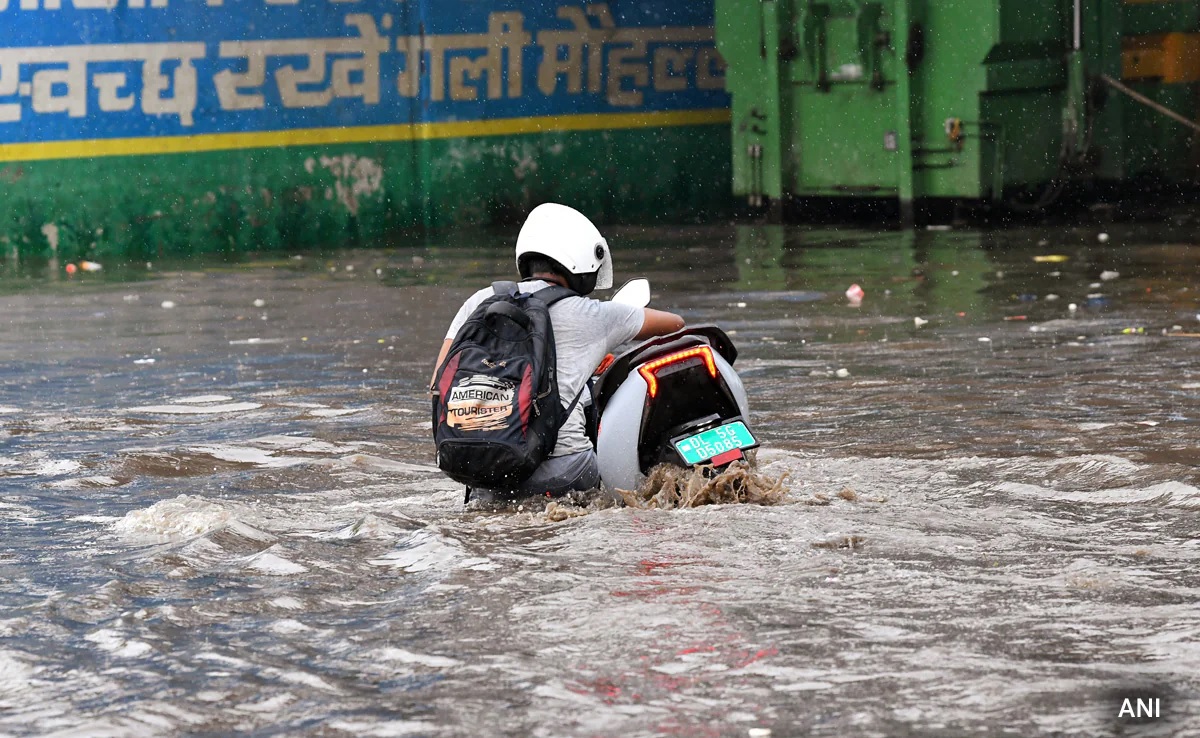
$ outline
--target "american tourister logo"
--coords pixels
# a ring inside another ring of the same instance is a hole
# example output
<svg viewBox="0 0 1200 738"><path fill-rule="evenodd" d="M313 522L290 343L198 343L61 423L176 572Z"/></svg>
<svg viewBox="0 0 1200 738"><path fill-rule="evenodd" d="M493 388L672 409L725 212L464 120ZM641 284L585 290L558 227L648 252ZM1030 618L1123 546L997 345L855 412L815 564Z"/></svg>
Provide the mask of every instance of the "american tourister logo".
<svg viewBox="0 0 1200 738"><path fill-rule="evenodd" d="M483 375L472 375L452 387L447 402L447 425L463 431L484 431L504 428L514 409L515 383Z"/></svg>

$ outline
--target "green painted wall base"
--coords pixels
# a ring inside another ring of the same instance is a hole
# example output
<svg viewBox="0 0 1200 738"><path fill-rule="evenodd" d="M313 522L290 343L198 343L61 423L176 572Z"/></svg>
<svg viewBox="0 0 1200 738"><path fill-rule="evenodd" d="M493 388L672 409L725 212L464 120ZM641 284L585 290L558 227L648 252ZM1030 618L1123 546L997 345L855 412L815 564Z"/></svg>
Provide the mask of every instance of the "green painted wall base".
<svg viewBox="0 0 1200 738"><path fill-rule="evenodd" d="M533 205L552 200L570 204L602 223L673 222L700 220L731 213L728 124L580 131L403 142L283 147L219 152L0 163L0 256L10 259L44 258L141 260L173 255L384 244L389 235L403 231L518 221Z"/></svg>

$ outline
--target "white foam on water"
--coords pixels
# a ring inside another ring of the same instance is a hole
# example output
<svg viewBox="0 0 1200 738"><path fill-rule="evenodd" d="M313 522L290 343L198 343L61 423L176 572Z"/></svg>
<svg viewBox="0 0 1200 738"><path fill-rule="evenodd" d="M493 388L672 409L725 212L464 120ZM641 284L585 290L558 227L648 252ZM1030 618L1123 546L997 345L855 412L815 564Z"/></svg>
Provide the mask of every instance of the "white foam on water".
<svg viewBox="0 0 1200 738"><path fill-rule="evenodd" d="M414 473L431 474L441 472L435 465L421 465L397 461L366 454L356 453L339 459L343 464L380 471L402 474Z"/></svg>
<svg viewBox="0 0 1200 738"><path fill-rule="evenodd" d="M1142 488L1125 487L1084 491L1076 490L1059 490L1039 485L1011 482L996 483L995 489L1014 495L1042 500L1052 500L1106 505L1139 504L1155 503L1172 507L1200 508L1200 489L1180 482L1169 481Z"/></svg>
<svg viewBox="0 0 1200 738"><path fill-rule="evenodd" d="M333 454L352 453L365 444L352 442L339 445L302 436L271 435L253 439L249 442L256 445L276 447L297 453L326 454Z"/></svg>
<svg viewBox="0 0 1200 738"><path fill-rule="evenodd" d="M262 407L261 403L245 402L216 405L204 405L200 406L186 405L151 405L126 408L123 412L137 412L157 414L170 414L177 415L235 413L257 409Z"/></svg>
<svg viewBox="0 0 1200 738"><path fill-rule="evenodd" d="M424 666L435 668L446 668L460 665L460 661L449 657L421 654L408 651L400 648L389 647L374 651L375 658L392 662Z"/></svg>
<svg viewBox="0 0 1200 738"><path fill-rule="evenodd" d="M73 522L91 523L105 525L111 525L120 520L121 518L113 516L95 515L82 515L70 517L66 520Z"/></svg>
<svg viewBox="0 0 1200 738"><path fill-rule="evenodd" d="M817 691L831 688L836 686L829 682L811 681L813 682L802 682L786 684L777 684L770 686L774 691L785 692Z"/></svg>
<svg viewBox="0 0 1200 738"><path fill-rule="evenodd" d="M14 414L23 411L19 408L6 406L0 406L0 415Z"/></svg>
<svg viewBox="0 0 1200 738"><path fill-rule="evenodd" d="M250 663L244 660L222 654L215 652L200 652L193 657L197 660L208 661L227 665L228 666L241 669L246 669L250 667Z"/></svg>
<svg viewBox="0 0 1200 738"><path fill-rule="evenodd" d="M233 520L233 514L228 509L202 498L186 495L180 495L175 498L158 502L145 509L131 511L113 525L113 530L119 535L131 538L144 539L149 538L159 542L183 540L223 528Z"/></svg>
<svg viewBox="0 0 1200 738"><path fill-rule="evenodd" d="M48 483L46 487L57 489L72 489L91 488L112 487L119 486L123 483L111 477L103 476L95 476L71 479L59 480Z"/></svg>
<svg viewBox="0 0 1200 738"><path fill-rule="evenodd" d="M449 570L474 566L488 563L487 559L469 558L455 541L430 530L421 530L413 532L404 546L379 558L368 560L371 565L385 567L400 568L407 572L413 573L431 570Z"/></svg>
<svg viewBox="0 0 1200 738"><path fill-rule="evenodd" d="M264 468L284 468L309 463L306 459L295 457L275 456L273 452L260 449L225 445L221 444L197 446L189 448L190 452L208 455L220 460L238 463L252 464Z"/></svg>
<svg viewBox="0 0 1200 738"><path fill-rule="evenodd" d="M40 476L53 476L71 473L80 469L83 466L78 462L72 460L58 459L48 459L42 461L31 470L33 474Z"/></svg>
<svg viewBox="0 0 1200 738"><path fill-rule="evenodd" d="M356 522L331 532L319 532L311 536L321 540L351 540L374 539L393 539L402 533L402 529L383 520L373 515L368 514Z"/></svg>
<svg viewBox="0 0 1200 738"><path fill-rule="evenodd" d="M101 629L85 635L85 640L94 643L103 650L119 657L128 658L137 658L153 652L153 647L146 642L135 640L128 640L117 631L110 629Z"/></svg>
<svg viewBox="0 0 1200 738"><path fill-rule="evenodd" d="M273 553L269 549L252 556L247 559L246 567L270 575L284 576L309 572L307 567Z"/></svg>
<svg viewBox="0 0 1200 738"><path fill-rule="evenodd" d="M0 695L10 695L26 691L31 687L32 679L35 672L34 668L22 660L7 652L0 651Z"/></svg>
<svg viewBox="0 0 1200 738"><path fill-rule="evenodd" d="M185 397L173 398L172 402L178 404L201 404L222 403L231 401L233 398L227 395L215 394L208 395L188 396Z"/></svg>
<svg viewBox="0 0 1200 738"><path fill-rule="evenodd" d="M293 339L285 338L261 338L256 337L246 339L230 340L228 345L247 345L270 344L282 344L288 342Z"/></svg>
<svg viewBox="0 0 1200 738"><path fill-rule="evenodd" d="M280 713L288 705L296 700L296 697L290 693L283 693L258 702L250 702L237 705L234 709L247 712L256 713L270 714Z"/></svg>
<svg viewBox="0 0 1200 738"><path fill-rule="evenodd" d="M290 671L280 673L280 678L284 681L295 684L312 687L328 692L336 693L340 691L318 676L304 672L296 671Z"/></svg>
<svg viewBox="0 0 1200 738"><path fill-rule="evenodd" d="M310 631L313 629L294 619L283 619L273 622L269 627L270 630L278 634L285 635Z"/></svg>
<svg viewBox="0 0 1200 738"><path fill-rule="evenodd" d="M303 602L293 597L287 596L272 599L269 604L282 609L293 610L303 610L305 606Z"/></svg>
<svg viewBox="0 0 1200 738"><path fill-rule="evenodd" d="M343 731L356 736L368 736L372 738L399 738L416 734L428 734L436 731L438 726L432 723L420 721L403 721L369 722L358 720L339 719L328 722L327 726L334 730Z"/></svg>
<svg viewBox="0 0 1200 738"><path fill-rule="evenodd" d="M358 413L367 409L365 408L325 408L323 409L315 409L309 410L307 414L314 417L338 417Z"/></svg>

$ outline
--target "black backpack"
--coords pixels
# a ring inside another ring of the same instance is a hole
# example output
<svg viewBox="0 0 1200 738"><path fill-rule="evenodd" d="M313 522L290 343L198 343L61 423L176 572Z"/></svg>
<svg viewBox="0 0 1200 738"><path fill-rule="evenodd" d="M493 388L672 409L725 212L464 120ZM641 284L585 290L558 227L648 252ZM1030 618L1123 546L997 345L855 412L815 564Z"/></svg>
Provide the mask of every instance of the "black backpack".
<svg viewBox="0 0 1200 738"><path fill-rule="evenodd" d="M468 499L472 486L511 491L531 476L556 445L559 430L580 398L578 394L566 409L562 406L558 388L555 344L548 306L577 293L556 285L531 293L520 293L515 282L497 282L492 285L495 294L479 305L459 330L435 378L432 425L439 468L451 478L467 486Z"/></svg>

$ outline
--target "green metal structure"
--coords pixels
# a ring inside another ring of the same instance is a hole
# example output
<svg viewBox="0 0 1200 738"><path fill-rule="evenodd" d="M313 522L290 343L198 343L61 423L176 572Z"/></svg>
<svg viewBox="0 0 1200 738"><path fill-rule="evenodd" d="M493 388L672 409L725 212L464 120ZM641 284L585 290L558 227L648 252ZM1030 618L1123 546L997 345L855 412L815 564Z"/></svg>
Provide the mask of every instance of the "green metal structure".
<svg viewBox="0 0 1200 738"><path fill-rule="evenodd" d="M887 198L899 201L901 217L910 221L914 201L937 198L1005 201L1018 206L1045 206L1069 181L1119 182L1148 176L1177 180L1193 176L1197 81L1200 77L1200 0L715 0L717 47L728 64L727 88L732 94L733 191L754 206L777 207L786 200L814 197ZM1166 117L1164 110L1182 114L1182 121Z"/></svg>

